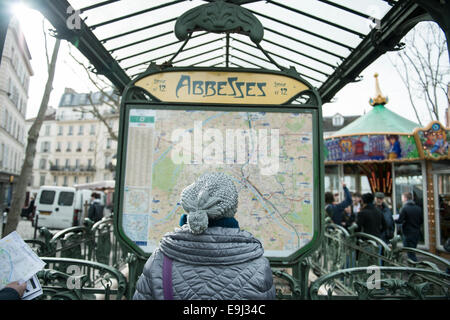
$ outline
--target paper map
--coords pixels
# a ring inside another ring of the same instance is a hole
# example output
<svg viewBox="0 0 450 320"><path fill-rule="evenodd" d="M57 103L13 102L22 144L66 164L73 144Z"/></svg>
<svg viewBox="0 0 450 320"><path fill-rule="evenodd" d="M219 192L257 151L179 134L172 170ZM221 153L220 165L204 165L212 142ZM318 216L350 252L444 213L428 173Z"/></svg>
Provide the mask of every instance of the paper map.
<svg viewBox="0 0 450 320"><path fill-rule="evenodd" d="M32 278L35 274L45 266L45 264L35 253L30 247L29 245L24 242L16 231L14 231L7 236L0 240L0 290L8 284L15 281L27 281Z"/></svg>

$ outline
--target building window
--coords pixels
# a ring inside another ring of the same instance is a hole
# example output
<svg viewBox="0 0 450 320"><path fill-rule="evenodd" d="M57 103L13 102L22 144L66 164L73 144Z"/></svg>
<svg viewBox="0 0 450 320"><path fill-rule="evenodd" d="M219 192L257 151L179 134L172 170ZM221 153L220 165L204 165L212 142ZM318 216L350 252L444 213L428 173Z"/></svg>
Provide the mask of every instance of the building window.
<svg viewBox="0 0 450 320"><path fill-rule="evenodd" d="M344 123L344 117L340 114L335 114L332 119L332 122L333 126L342 126Z"/></svg>
<svg viewBox="0 0 450 320"><path fill-rule="evenodd" d="M45 184L45 175L41 175L40 178L40 186L46 185Z"/></svg>
<svg viewBox="0 0 450 320"><path fill-rule="evenodd" d="M40 164L39 167L41 170L45 170L46 168L46 160L45 158L41 158L40 160Z"/></svg>
<svg viewBox="0 0 450 320"><path fill-rule="evenodd" d="M54 186L57 186L58 184L58 176L54 176L53 178L53 182Z"/></svg>
<svg viewBox="0 0 450 320"><path fill-rule="evenodd" d="M73 135L73 126L71 126L73 125L69 126L69 130L68 135L70 135L68 136Z"/></svg>
<svg viewBox="0 0 450 320"><path fill-rule="evenodd" d="M78 182L78 176L74 176L74 184L77 184Z"/></svg>
<svg viewBox="0 0 450 320"><path fill-rule="evenodd" d="M83 135L84 133L83 134L84 130L84 126L82 125L80 125L79 128L78 135Z"/></svg>
<svg viewBox="0 0 450 320"><path fill-rule="evenodd" d="M63 178L63 186L68 186L68 178L69 177L65 176Z"/></svg>
<svg viewBox="0 0 450 320"><path fill-rule="evenodd" d="M90 181L90 177L88 176L86 176L86 183L89 183Z"/></svg>
<svg viewBox="0 0 450 320"><path fill-rule="evenodd" d="M63 135L63 126L58 126L58 135Z"/></svg>
<svg viewBox="0 0 450 320"><path fill-rule="evenodd" d="M71 142L67 142L67 147L66 152L71 152Z"/></svg>
<svg viewBox="0 0 450 320"><path fill-rule="evenodd" d="M45 128L45 136L50 136L50 125L46 125Z"/></svg>
<svg viewBox="0 0 450 320"><path fill-rule="evenodd" d="M90 135L95 135L95 125L93 124L91 124L90 129Z"/></svg>
<svg viewBox="0 0 450 320"><path fill-rule="evenodd" d="M50 142L48 141L43 141L41 144L41 152L45 153L50 151Z"/></svg>
<svg viewBox="0 0 450 320"><path fill-rule="evenodd" d="M88 168L91 168L92 166L92 159L88 159Z"/></svg>
<svg viewBox="0 0 450 320"><path fill-rule="evenodd" d="M70 159L66 159L65 164L65 168L69 168L70 164Z"/></svg>
<svg viewBox="0 0 450 320"><path fill-rule="evenodd" d="M95 142L94 141L90 141L89 144L89 150L87 151L94 151L95 146Z"/></svg>
<svg viewBox="0 0 450 320"><path fill-rule="evenodd" d="M80 166L80 161L81 160L77 159L75 161L75 168L79 168Z"/></svg>
<svg viewBox="0 0 450 320"><path fill-rule="evenodd" d="M108 138L107 141L106 148L109 149L111 148L111 139Z"/></svg>
<svg viewBox="0 0 450 320"><path fill-rule="evenodd" d="M81 152L82 150L82 143L80 140L77 144L77 149L76 150L77 152Z"/></svg>
<svg viewBox="0 0 450 320"><path fill-rule="evenodd" d="M0 168L4 167L3 166L4 152L4 145L3 142L0 146Z"/></svg>
<svg viewBox="0 0 450 320"><path fill-rule="evenodd" d="M71 104L73 95L69 93L65 93L67 94L64 94L63 101L61 105L63 106L67 106Z"/></svg>

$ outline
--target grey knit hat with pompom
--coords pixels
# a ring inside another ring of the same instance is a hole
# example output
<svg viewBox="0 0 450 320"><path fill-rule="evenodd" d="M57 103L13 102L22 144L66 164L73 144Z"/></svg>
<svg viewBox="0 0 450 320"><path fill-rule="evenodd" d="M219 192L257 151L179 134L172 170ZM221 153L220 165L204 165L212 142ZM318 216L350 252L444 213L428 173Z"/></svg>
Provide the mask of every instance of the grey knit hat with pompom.
<svg viewBox="0 0 450 320"><path fill-rule="evenodd" d="M218 219L226 217L230 218L234 216L237 210L238 202L238 194L235 185L229 176L224 173L218 172L214 173L207 173L198 178L195 182L184 189L181 194L181 204L187 214L187 221L191 232L195 234L202 234L208 227L209 219Z"/></svg>

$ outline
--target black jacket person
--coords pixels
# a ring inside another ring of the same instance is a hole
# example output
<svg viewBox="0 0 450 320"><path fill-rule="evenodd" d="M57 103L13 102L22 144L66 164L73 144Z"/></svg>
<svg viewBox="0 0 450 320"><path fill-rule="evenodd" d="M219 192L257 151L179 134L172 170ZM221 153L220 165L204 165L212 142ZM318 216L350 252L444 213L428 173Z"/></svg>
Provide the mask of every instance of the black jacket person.
<svg viewBox="0 0 450 320"><path fill-rule="evenodd" d="M423 223L423 213L422 208L416 205L412 199L412 195L409 191L402 194L403 206L400 211L399 218L394 222L402 225L403 241L403 245L406 247L416 248L421 236L421 226ZM409 252L408 256L412 261L417 261L415 253Z"/></svg>
<svg viewBox="0 0 450 320"><path fill-rule="evenodd" d="M89 207L88 214L88 218L93 221L95 222L100 221L103 217L104 206L101 203L100 198L100 194L96 193L94 193L91 195L93 199Z"/></svg>
<svg viewBox="0 0 450 320"><path fill-rule="evenodd" d="M367 193L363 195L362 194L363 208L358 215L357 220L358 229L356 230L372 235L381 239L383 232L387 229L387 225L382 213L377 209L375 207L373 203L374 197L371 193Z"/></svg>

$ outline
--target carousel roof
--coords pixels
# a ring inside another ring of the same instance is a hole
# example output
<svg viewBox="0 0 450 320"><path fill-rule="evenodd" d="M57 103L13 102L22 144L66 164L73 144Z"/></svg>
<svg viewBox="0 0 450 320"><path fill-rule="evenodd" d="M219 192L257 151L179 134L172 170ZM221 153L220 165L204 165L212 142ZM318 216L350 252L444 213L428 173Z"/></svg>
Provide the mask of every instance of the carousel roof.
<svg viewBox="0 0 450 320"><path fill-rule="evenodd" d="M378 79L378 74L375 74L376 92L376 97L370 100L370 104L374 107L371 111L359 118L337 132L332 136L347 136L351 135L374 134L407 133L413 133L414 129L420 127L417 123L409 120L386 108L385 105L388 101L387 97L383 96L380 89Z"/></svg>

